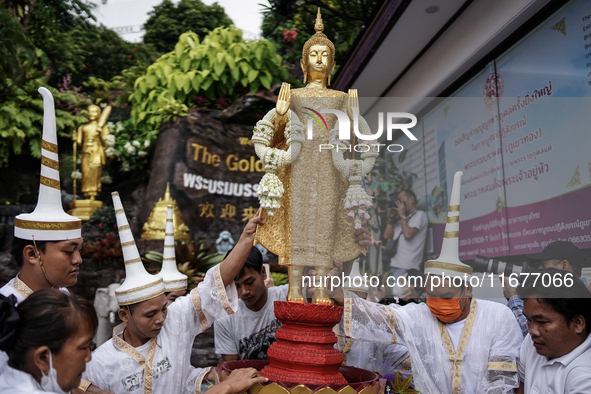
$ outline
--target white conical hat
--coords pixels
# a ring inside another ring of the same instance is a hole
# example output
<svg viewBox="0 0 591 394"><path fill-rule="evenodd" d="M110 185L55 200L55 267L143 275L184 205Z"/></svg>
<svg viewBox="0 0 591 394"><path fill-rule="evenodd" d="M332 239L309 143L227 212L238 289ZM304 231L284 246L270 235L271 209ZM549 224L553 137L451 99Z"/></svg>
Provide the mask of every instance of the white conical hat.
<svg viewBox="0 0 591 394"><path fill-rule="evenodd" d="M37 205L32 213L18 215L15 219L14 237L26 240L45 241L59 241L81 238L81 219L67 214L63 209L61 198L58 151L54 101L50 91L40 86L39 91L43 98L44 114L41 159L41 168L40 185Z"/></svg>
<svg viewBox="0 0 591 394"><path fill-rule="evenodd" d="M453 277L458 276L464 277L464 274L472 275L472 268L459 260L459 223L460 205L461 179L463 172L459 171L455 173L454 178L448 213L440 256L435 260L425 262L425 273L435 275L444 275Z"/></svg>
<svg viewBox="0 0 591 394"><path fill-rule="evenodd" d="M126 277L122 285L115 290L117 301L120 306L133 304L148 300L157 297L165 292L163 281L161 277L156 275L152 275L147 272L143 264L132 233L119 196L117 192L113 192L112 196L117 222L118 229L125 265Z"/></svg>
<svg viewBox="0 0 591 394"><path fill-rule="evenodd" d="M345 279L343 288L346 290L363 292L368 293L368 287L364 280L364 277L361 275L359 267L359 259L355 259L353 263L349 277L351 278L351 282Z"/></svg>
<svg viewBox="0 0 591 394"><path fill-rule="evenodd" d="M166 220L162 268L159 274L164 280L165 291L168 292L178 291L187 289L187 283L188 277L178 271L176 263L175 252L175 244L173 220L173 205L167 205L167 216Z"/></svg>

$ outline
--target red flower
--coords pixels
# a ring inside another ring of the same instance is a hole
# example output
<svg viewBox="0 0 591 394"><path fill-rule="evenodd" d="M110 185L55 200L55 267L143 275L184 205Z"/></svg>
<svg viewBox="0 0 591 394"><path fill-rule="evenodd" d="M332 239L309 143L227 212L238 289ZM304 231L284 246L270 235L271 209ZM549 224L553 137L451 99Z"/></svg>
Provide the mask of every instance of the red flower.
<svg viewBox="0 0 591 394"><path fill-rule="evenodd" d="M297 32L297 28L294 27L292 30L284 29L283 34L284 41L291 42L297 39L298 34Z"/></svg>

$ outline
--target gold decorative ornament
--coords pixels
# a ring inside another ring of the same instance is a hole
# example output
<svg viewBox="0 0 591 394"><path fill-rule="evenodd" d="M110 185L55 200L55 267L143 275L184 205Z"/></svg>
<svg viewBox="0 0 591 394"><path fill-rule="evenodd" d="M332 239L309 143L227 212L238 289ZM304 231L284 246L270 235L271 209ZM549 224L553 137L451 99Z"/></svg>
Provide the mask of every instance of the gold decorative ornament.
<svg viewBox="0 0 591 394"><path fill-rule="evenodd" d="M173 223L175 240L190 240L190 231L184 222L179 208L177 203L170 195L169 183L167 183L166 190L163 198L159 199L156 203L147 221L143 226L142 239L147 239L164 240L166 231L167 211L168 204L173 206Z"/></svg>

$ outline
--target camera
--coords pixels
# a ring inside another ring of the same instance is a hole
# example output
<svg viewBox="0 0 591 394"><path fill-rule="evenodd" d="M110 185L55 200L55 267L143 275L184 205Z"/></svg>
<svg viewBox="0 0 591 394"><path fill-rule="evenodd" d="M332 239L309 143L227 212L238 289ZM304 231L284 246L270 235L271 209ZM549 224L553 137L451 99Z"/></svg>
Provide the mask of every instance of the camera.
<svg viewBox="0 0 591 394"><path fill-rule="evenodd" d="M514 264L505 262L495 259L490 259L484 256L477 255L472 266L474 271L479 272L491 273L498 274L504 273L507 277L512 274L516 274L518 275L523 272L531 272L531 267L528 266L527 262L524 262L521 266Z"/></svg>

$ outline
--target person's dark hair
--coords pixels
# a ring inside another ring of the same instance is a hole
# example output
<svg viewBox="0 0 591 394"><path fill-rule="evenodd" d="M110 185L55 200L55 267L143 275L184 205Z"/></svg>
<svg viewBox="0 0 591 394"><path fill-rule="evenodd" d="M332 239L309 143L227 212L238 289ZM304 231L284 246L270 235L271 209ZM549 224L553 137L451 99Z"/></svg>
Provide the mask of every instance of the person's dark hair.
<svg viewBox="0 0 591 394"><path fill-rule="evenodd" d="M403 192L408 196L413 198L415 202L417 202L417 198L415 193L410 189L405 189L400 192Z"/></svg>
<svg viewBox="0 0 591 394"><path fill-rule="evenodd" d="M34 245L33 241L21 239L14 237L11 246L11 254L16 262L19 269L23 266L23 252L25 247L29 245L33 246ZM45 253L46 249L46 243L54 241L36 241L37 249L41 252Z"/></svg>
<svg viewBox="0 0 591 394"><path fill-rule="evenodd" d="M235 279L236 280L240 279L245 273L245 268L249 268L257 272L257 273L261 273L263 261L263 257L261 253L257 247L253 247L250 251L245 263L238 274ZM231 252L229 250L226 256Z"/></svg>
<svg viewBox="0 0 591 394"><path fill-rule="evenodd" d="M22 369L24 365L29 350L43 346L48 346L53 354L59 354L67 340L78 332L85 322L94 334L98 326L98 319L93 305L85 299L53 289L44 289L35 292L15 308L16 300L13 296L9 297L0 296L0 349L8 353L10 366L16 369Z"/></svg>
<svg viewBox="0 0 591 394"><path fill-rule="evenodd" d="M529 275L522 285L517 288L517 295L521 298L536 298L538 302L545 302L552 307L555 311L564 316L565 319L569 325L577 315L582 315L585 320L587 333L591 333L591 297L591 293L579 279L571 273L567 271L551 268L539 270L540 276ZM544 279L544 274L551 279L552 280ZM557 282L561 282L559 287Z"/></svg>

